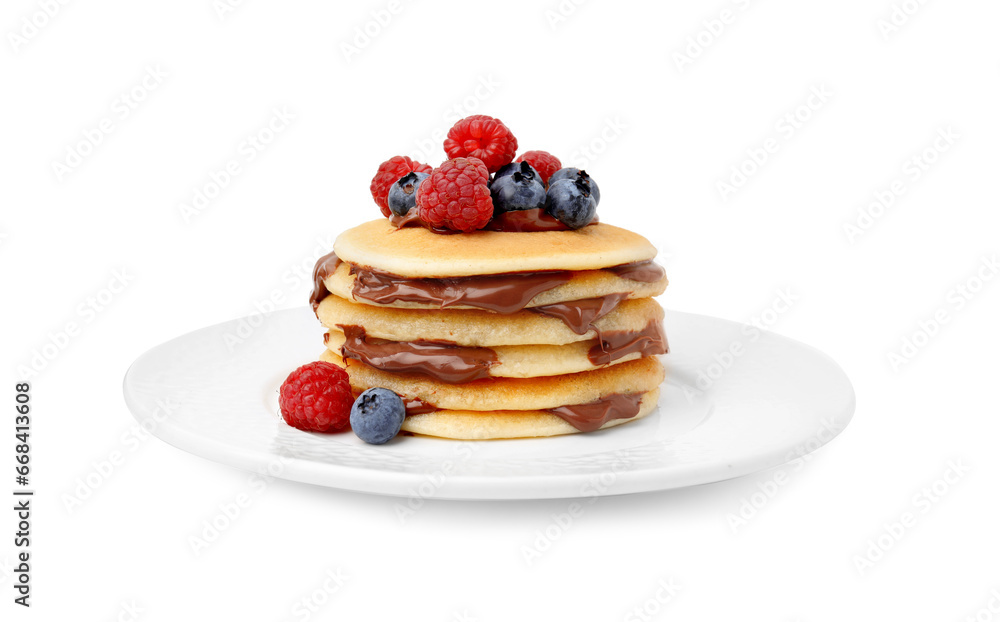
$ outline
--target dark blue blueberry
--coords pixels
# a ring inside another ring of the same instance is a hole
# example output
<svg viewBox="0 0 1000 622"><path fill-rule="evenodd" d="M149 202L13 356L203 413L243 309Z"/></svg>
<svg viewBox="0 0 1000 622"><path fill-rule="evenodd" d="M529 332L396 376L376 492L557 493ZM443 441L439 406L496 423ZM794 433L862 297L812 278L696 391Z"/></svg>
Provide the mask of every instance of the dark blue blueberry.
<svg viewBox="0 0 1000 622"><path fill-rule="evenodd" d="M401 178L391 186L388 195L388 205L392 213L398 216L404 216L415 205L417 188L423 180L430 176L428 173L418 172L411 172Z"/></svg>
<svg viewBox="0 0 1000 622"><path fill-rule="evenodd" d="M520 173L524 176L540 180L540 177L536 170L527 162L512 162L501 167L493 176L493 182L502 177L513 175L516 171Z"/></svg>
<svg viewBox="0 0 1000 622"><path fill-rule="evenodd" d="M353 404L350 416L350 424L355 434L363 441L370 444L384 444L397 435L405 418L405 407L403 401L396 393L384 388L370 388L362 393Z"/></svg>
<svg viewBox="0 0 1000 622"><path fill-rule="evenodd" d="M595 181L587 174L585 170L581 170L573 167L566 167L557 171L550 177L548 182L550 186L557 181L564 179L580 179L584 181L589 185L591 193L598 204L600 201L600 191Z"/></svg>
<svg viewBox="0 0 1000 622"><path fill-rule="evenodd" d="M572 229L579 229L590 223L596 214L597 202L592 195L590 185L582 178L564 178L550 184L546 197L545 208L548 213Z"/></svg>
<svg viewBox="0 0 1000 622"><path fill-rule="evenodd" d="M499 214L505 212L541 208L545 206L546 191L535 170L526 162L506 165L498 171L497 175L490 184L490 188L494 209L494 214ZM513 166L518 167L506 173L504 169Z"/></svg>

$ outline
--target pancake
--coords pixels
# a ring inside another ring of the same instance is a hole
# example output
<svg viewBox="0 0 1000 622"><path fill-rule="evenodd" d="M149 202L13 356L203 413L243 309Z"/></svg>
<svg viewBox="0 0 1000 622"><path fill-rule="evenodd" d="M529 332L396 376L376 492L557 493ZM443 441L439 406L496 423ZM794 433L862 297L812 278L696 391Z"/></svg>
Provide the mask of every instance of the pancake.
<svg viewBox="0 0 1000 622"><path fill-rule="evenodd" d="M463 384L448 384L419 375L391 373L378 370L351 359L345 360L328 350L320 356L321 360L343 367L347 370L352 388L359 392L374 387L386 388L407 399L416 398L443 410L500 411L544 410L570 405L586 404L614 394L646 393L658 387L666 376L663 366L656 357L648 357L594 370L565 375L530 378L501 378L481 380Z"/></svg>
<svg viewBox="0 0 1000 622"><path fill-rule="evenodd" d="M537 294L527 303L526 307L531 307L625 293L630 299L658 296L664 292L668 284L666 276L652 282L645 282L628 279L606 270L573 271L567 282ZM441 308L441 304L397 300L387 303L382 303L367 299L362 296L355 296L354 291L357 276L351 273L351 266L346 263L342 263L322 281L330 293L354 302L376 306L387 306L401 308L417 308L432 309ZM457 309L474 307L461 304L454 304L447 307Z"/></svg>
<svg viewBox="0 0 1000 622"><path fill-rule="evenodd" d="M476 231L459 235L441 235L421 227L396 228L386 219L377 219L345 231L335 240L334 251L343 261L401 276L421 278L473 276L528 271L570 270L575 271L592 270L653 259L658 251L645 237L631 231L602 223L573 231L515 232Z"/></svg>
<svg viewBox="0 0 1000 622"><path fill-rule="evenodd" d="M353 303L333 294L324 298L317 308L317 315L324 327L361 326L371 337L403 342L422 340L443 340L466 346L486 347L512 345L561 345L597 339L597 332L640 332L652 321L662 321L664 315L659 303L649 298L622 301L613 311L592 323L595 328L578 335L560 319L525 310L509 315L499 315L489 311L470 309L427 310L369 306Z"/></svg>
<svg viewBox="0 0 1000 622"><path fill-rule="evenodd" d="M654 336L647 337L641 333L635 335L627 345L632 347L617 351L596 339L563 345L530 345L496 346L489 348L473 348L472 357L461 349L449 358L465 362L461 369L470 375L477 373L492 377L522 378L559 375L591 370L611 364L619 364L642 357L646 348L656 347L649 340L658 338L662 333L657 334L654 327ZM369 358L359 358L368 365L388 371L395 371L390 364L380 365L374 364L368 359L382 359L384 351L403 351L406 362L415 367L429 358L432 366L436 356L440 361L442 351L446 357L455 350L444 347L423 356L421 351L413 351L410 344L390 341L377 340L378 345L360 354ZM342 330L330 329L324 339L329 350L339 356L347 338ZM636 339L645 340L637 349L633 343ZM358 341L356 337L352 341L352 346L357 347ZM371 339L367 338L362 343L363 349ZM665 348L653 353L664 354ZM463 382L469 380L452 380L452 382ZM448 361L442 361L442 365L448 365Z"/></svg>
<svg viewBox="0 0 1000 622"><path fill-rule="evenodd" d="M544 411L466 411L440 410L433 412L405 417L402 429L411 433L460 440L482 440L556 436L581 432L560 417ZM642 419L655 409L659 395L659 387L642 395L638 413L630 418L612 419L599 428L604 429Z"/></svg>

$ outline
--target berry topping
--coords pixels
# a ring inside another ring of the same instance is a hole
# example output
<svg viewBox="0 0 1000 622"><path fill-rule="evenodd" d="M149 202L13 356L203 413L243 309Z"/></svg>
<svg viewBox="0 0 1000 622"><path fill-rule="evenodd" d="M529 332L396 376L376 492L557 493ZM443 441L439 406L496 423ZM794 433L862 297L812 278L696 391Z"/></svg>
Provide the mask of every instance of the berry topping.
<svg viewBox="0 0 1000 622"><path fill-rule="evenodd" d="M322 432L337 431L346 428L349 422L353 399L347 373L338 366L326 362L318 361L301 366L290 374L280 387L279 405L282 416L288 424L300 430Z"/></svg>
<svg viewBox="0 0 1000 622"><path fill-rule="evenodd" d="M543 184L547 184L551 176L563 166L558 158L545 151L537 150L525 151L515 162L527 162L538 172L540 179Z"/></svg>
<svg viewBox="0 0 1000 622"><path fill-rule="evenodd" d="M472 157L482 160L490 172L494 172L504 165L512 161L517 149L517 140L510 131L500 120L484 115L474 115L458 121L449 131L443 146L449 158Z"/></svg>
<svg viewBox="0 0 1000 622"><path fill-rule="evenodd" d="M591 193L591 186L583 179L578 177L574 179L564 178L551 183L547 192L545 208L548 213L572 229L578 229L584 227L592 221L596 213L597 201Z"/></svg>
<svg viewBox="0 0 1000 622"><path fill-rule="evenodd" d="M422 182L418 188L416 198L420 219L425 223L436 228L467 232L483 228L493 216L493 206L488 185L489 174L485 165L481 160L471 157L450 159L431 172L430 176Z"/></svg>
<svg viewBox="0 0 1000 622"><path fill-rule="evenodd" d="M507 164L499 170L490 185L490 190L494 208L494 215L510 211L517 211L545 207L546 191L534 168L526 162Z"/></svg>
<svg viewBox="0 0 1000 622"><path fill-rule="evenodd" d="M410 172L402 177L390 187L387 200L388 206L392 214L399 216L405 216L410 209L416 205L416 190L423 180L429 177L429 173L419 172Z"/></svg>
<svg viewBox="0 0 1000 622"><path fill-rule="evenodd" d="M370 184L370 190L373 198L380 208L383 215L387 217L391 214L388 204L388 194L391 186L402 177L411 172L429 173L432 168L428 165L422 164L405 156L394 156L380 165Z"/></svg>
<svg viewBox="0 0 1000 622"><path fill-rule="evenodd" d="M396 393L384 388L371 388L361 393L350 409L350 423L353 430L358 437L366 443L378 445L386 443L398 434L406 415L404 403Z"/></svg>
<svg viewBox="0 0 1000 622"><path fill-rule="evenodd" d="M572 167L568 167L556 171L549 179L549 185L561 179L579 179L585 182L588 186L596 202L600 203L600 191L595 181L585 171Z"/></svg>

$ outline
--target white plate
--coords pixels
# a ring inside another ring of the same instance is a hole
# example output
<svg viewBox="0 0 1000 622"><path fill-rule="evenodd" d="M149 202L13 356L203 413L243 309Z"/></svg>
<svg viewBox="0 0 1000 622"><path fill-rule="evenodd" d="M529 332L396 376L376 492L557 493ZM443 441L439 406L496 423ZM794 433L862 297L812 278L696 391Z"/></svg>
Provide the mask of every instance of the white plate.
<svg viewBox="0 0 1000 622"><path fill-rule="evenodd" d="M287 427L278 415L277 390L287 373L320 354L322 330L309 308L301 308L228 322L193 332L153 348L136 360L125 376L125 401L137 420L170 445L222 463L283 478L342 489L390 495L455 499L521 499L581 497L654 491L708 483L752 473L796 459L828 442L848 424L856 406L852 385L837 364L818 350L772 333L710 317L668 311L665 322L672 352L662 358L668 370L657 411L639 421L597 432L549 438L468 442L402 435L384 446L367 446L351 433L312 434Z"/></svg>

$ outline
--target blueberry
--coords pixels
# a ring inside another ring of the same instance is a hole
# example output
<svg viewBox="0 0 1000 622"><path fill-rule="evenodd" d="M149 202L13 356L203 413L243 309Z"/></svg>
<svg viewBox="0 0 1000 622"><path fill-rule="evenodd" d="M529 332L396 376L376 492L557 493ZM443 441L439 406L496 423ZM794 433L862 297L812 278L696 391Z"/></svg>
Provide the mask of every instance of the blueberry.
<svg viewBox="0 0 1000 622"><path fill-rule="evenodd" d="M598 204L600 201L600 191L595 181L583 170L572 167L567 167L559 170L552 174L548 182L550 186L557 181L564 179L580 179L584 181L590 186L591 193Z"/></svg>
<svg viewBox="0 0 1000 622"><path fill-rule="evenodd" d="M544 207L546 196L546 191L535 170L526 162L509 164L500 169L490 184L490 188L494 209L494 215L509 211L517 211ZM504 171L509 167L515 167L508 171Z"/></svg>
<svg viewBox="0 0 1000 622"><path fill-rule="evenodd" d="M545 208L548 213L572 229L579 229L590 223L596 214L597 202L591 192L591 186L583 179L578 177L573 179L564 178L550 184L545 201Z"/></svg>
<svg viewBox="0 0 1000 622"><path fill-rule="evenodd" d="M493 181L502 177L512 175L516 172L520 173L524 176L540 180L540 176L534 168L527 162L511 162L498 169L493 177Z"/></svg>
<svg viewBox="0 0 1000 622"><path fill-rule="evenodd" d="M360 439L369 444L384 444L397 435L405 418L405 407L403 401L396 393L384 388L370 388L362 393L353 404L350 416L350 423L353 430Z"/></svg>
<svg viewBox="0 0 1000 622"><path fill-rule="evenodd" d="M391 186L388 195L388 205L392 213L398 216L404 216L415 205L417 188L423 180L430 176L428 173L416 172L411 172L401 178Z"/></svg>

